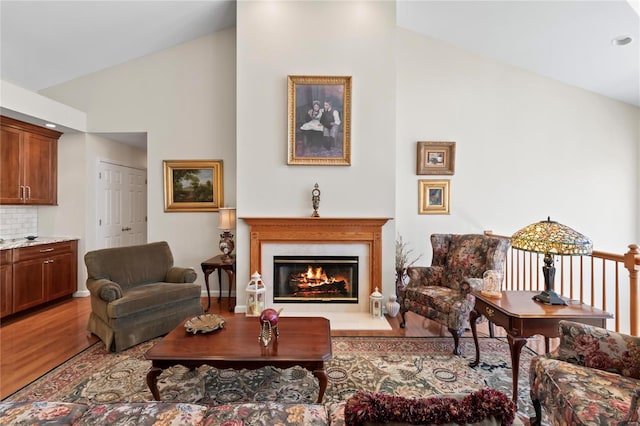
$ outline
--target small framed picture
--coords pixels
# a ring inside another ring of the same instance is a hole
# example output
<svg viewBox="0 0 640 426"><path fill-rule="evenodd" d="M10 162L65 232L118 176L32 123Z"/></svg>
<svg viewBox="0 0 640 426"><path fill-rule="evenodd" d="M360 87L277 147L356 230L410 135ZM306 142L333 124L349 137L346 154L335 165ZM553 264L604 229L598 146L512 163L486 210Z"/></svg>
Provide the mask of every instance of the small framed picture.
<svg viewBox="0 0 640 426"><path fill-rule="evenodd" d="M351 76L288 76L288 165L351 165L350 137L351 121Z"/></svg>
<svg viewBox="0 0 640 426"><path fill-rule="evenodd" d="M165 212L207 212L216 211L224 205L223 186L223 160L164 160L163 164L164 168L164 186Z"/></svg>
<svg viewBox="0 0 640 426"><path fill-rule="evenodd" d="M450 214L450 180L434 180L426 179L424 180L419 180L419 214Z"/></svg>
<svg viewBox="0 0 640 426"><path fill-rule="evenodd" d="M453 175L455 167L455 142L418 142L417 147L417 169L416 173L419 175Z"/></svg>

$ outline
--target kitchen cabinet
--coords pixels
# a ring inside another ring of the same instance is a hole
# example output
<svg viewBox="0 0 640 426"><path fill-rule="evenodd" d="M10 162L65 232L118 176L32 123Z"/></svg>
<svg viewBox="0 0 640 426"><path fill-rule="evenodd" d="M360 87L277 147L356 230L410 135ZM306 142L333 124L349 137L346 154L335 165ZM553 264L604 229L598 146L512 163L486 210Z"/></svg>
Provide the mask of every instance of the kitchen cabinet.
<svg viewBox="0 0 640 426"><path fill-rule="evenodd" d="M44 264L42 259L31 259L18 262L13 265L14 290L13 307L13 313L18 312L46 302L44 291Z"/></svg>
<svg viewBox="0 0 640 426"><path fill-rule="evenodd" d="M58 243L40 244L13 249L12 278L12 313L16 313L52 300L72 294L77 289L77 241L73 240Z"/></svg>
<svg viewBox="0 0 640 426"><path fill-rule="evenodd" d="M13 285L12 262L12 250L0 250L0 318L13 313Z"/></svg>
<svg viewBox="0 0 640 426"><path fill-rule="evenodd" d="M58 140L62 133L3 116L0 119L1 126L0 147L0 204L57 205L57 146Z"/></svg>

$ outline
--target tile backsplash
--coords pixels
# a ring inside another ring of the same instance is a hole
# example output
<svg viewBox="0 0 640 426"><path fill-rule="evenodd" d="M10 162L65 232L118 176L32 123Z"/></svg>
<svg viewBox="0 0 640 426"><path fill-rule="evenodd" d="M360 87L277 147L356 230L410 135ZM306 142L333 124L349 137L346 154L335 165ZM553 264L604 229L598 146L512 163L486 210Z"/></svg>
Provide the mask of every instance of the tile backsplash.
<svg viewBox="0 0 640 426"><path fill-rule="evenodd" d="M18 238L22 238L29 235L37 235L38 229L38 210L37 206L0 206L0 238L7 240Z"/></svg>

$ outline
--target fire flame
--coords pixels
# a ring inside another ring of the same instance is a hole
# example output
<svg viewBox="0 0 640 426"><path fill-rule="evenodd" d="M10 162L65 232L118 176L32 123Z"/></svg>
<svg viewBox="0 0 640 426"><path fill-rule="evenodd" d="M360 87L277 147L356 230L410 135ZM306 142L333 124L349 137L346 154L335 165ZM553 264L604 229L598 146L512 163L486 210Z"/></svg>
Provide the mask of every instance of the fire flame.
<svg viewBox="0 0 640 426"><path fill-rule="evenodd" d="M304 273L304 279L311 280L323 282L332 282L336 279L327 277L322 267L313 268L310 264L305 275Z"/></svg>

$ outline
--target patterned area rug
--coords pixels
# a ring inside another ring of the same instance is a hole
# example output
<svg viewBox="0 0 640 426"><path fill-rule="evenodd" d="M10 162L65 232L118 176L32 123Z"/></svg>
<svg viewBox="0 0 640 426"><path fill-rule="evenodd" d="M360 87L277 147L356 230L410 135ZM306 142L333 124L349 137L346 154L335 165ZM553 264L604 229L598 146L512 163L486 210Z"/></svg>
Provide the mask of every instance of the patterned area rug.
<svg viewBox="0 0 640 426"><path fill-rule="evenodd" d="M358 390L367 390L412 397L418 397L449 393L469 392L486 387L498 389L510 396L512 392L509 348L505 339L480 338L481 364L473 369L467 365L476 357L472 338L461 338L462 358L452 355L453 343L451 338L350 337L333 337L333 356L326 366L330 381L323 402L336 402L346 399ZM146 383L146 374L151 362L144 359L144 354L157 340L152 340L117 354L107 353L101 343L96 344L9 397L6 401L23 401L44 400L88 403L153 400ZM211 404L270 400L284 402L316 401L318 388L316 380L309 372L298 367L284 370L269 367L256 370L220 370L205 366L192 371L177 365L164 371L159 378L158 385L163 401L197 402ZM528 393L528 371L533 352L524 347L522 352L519 379L519 417L527 418L533 414Z"/></svg>

